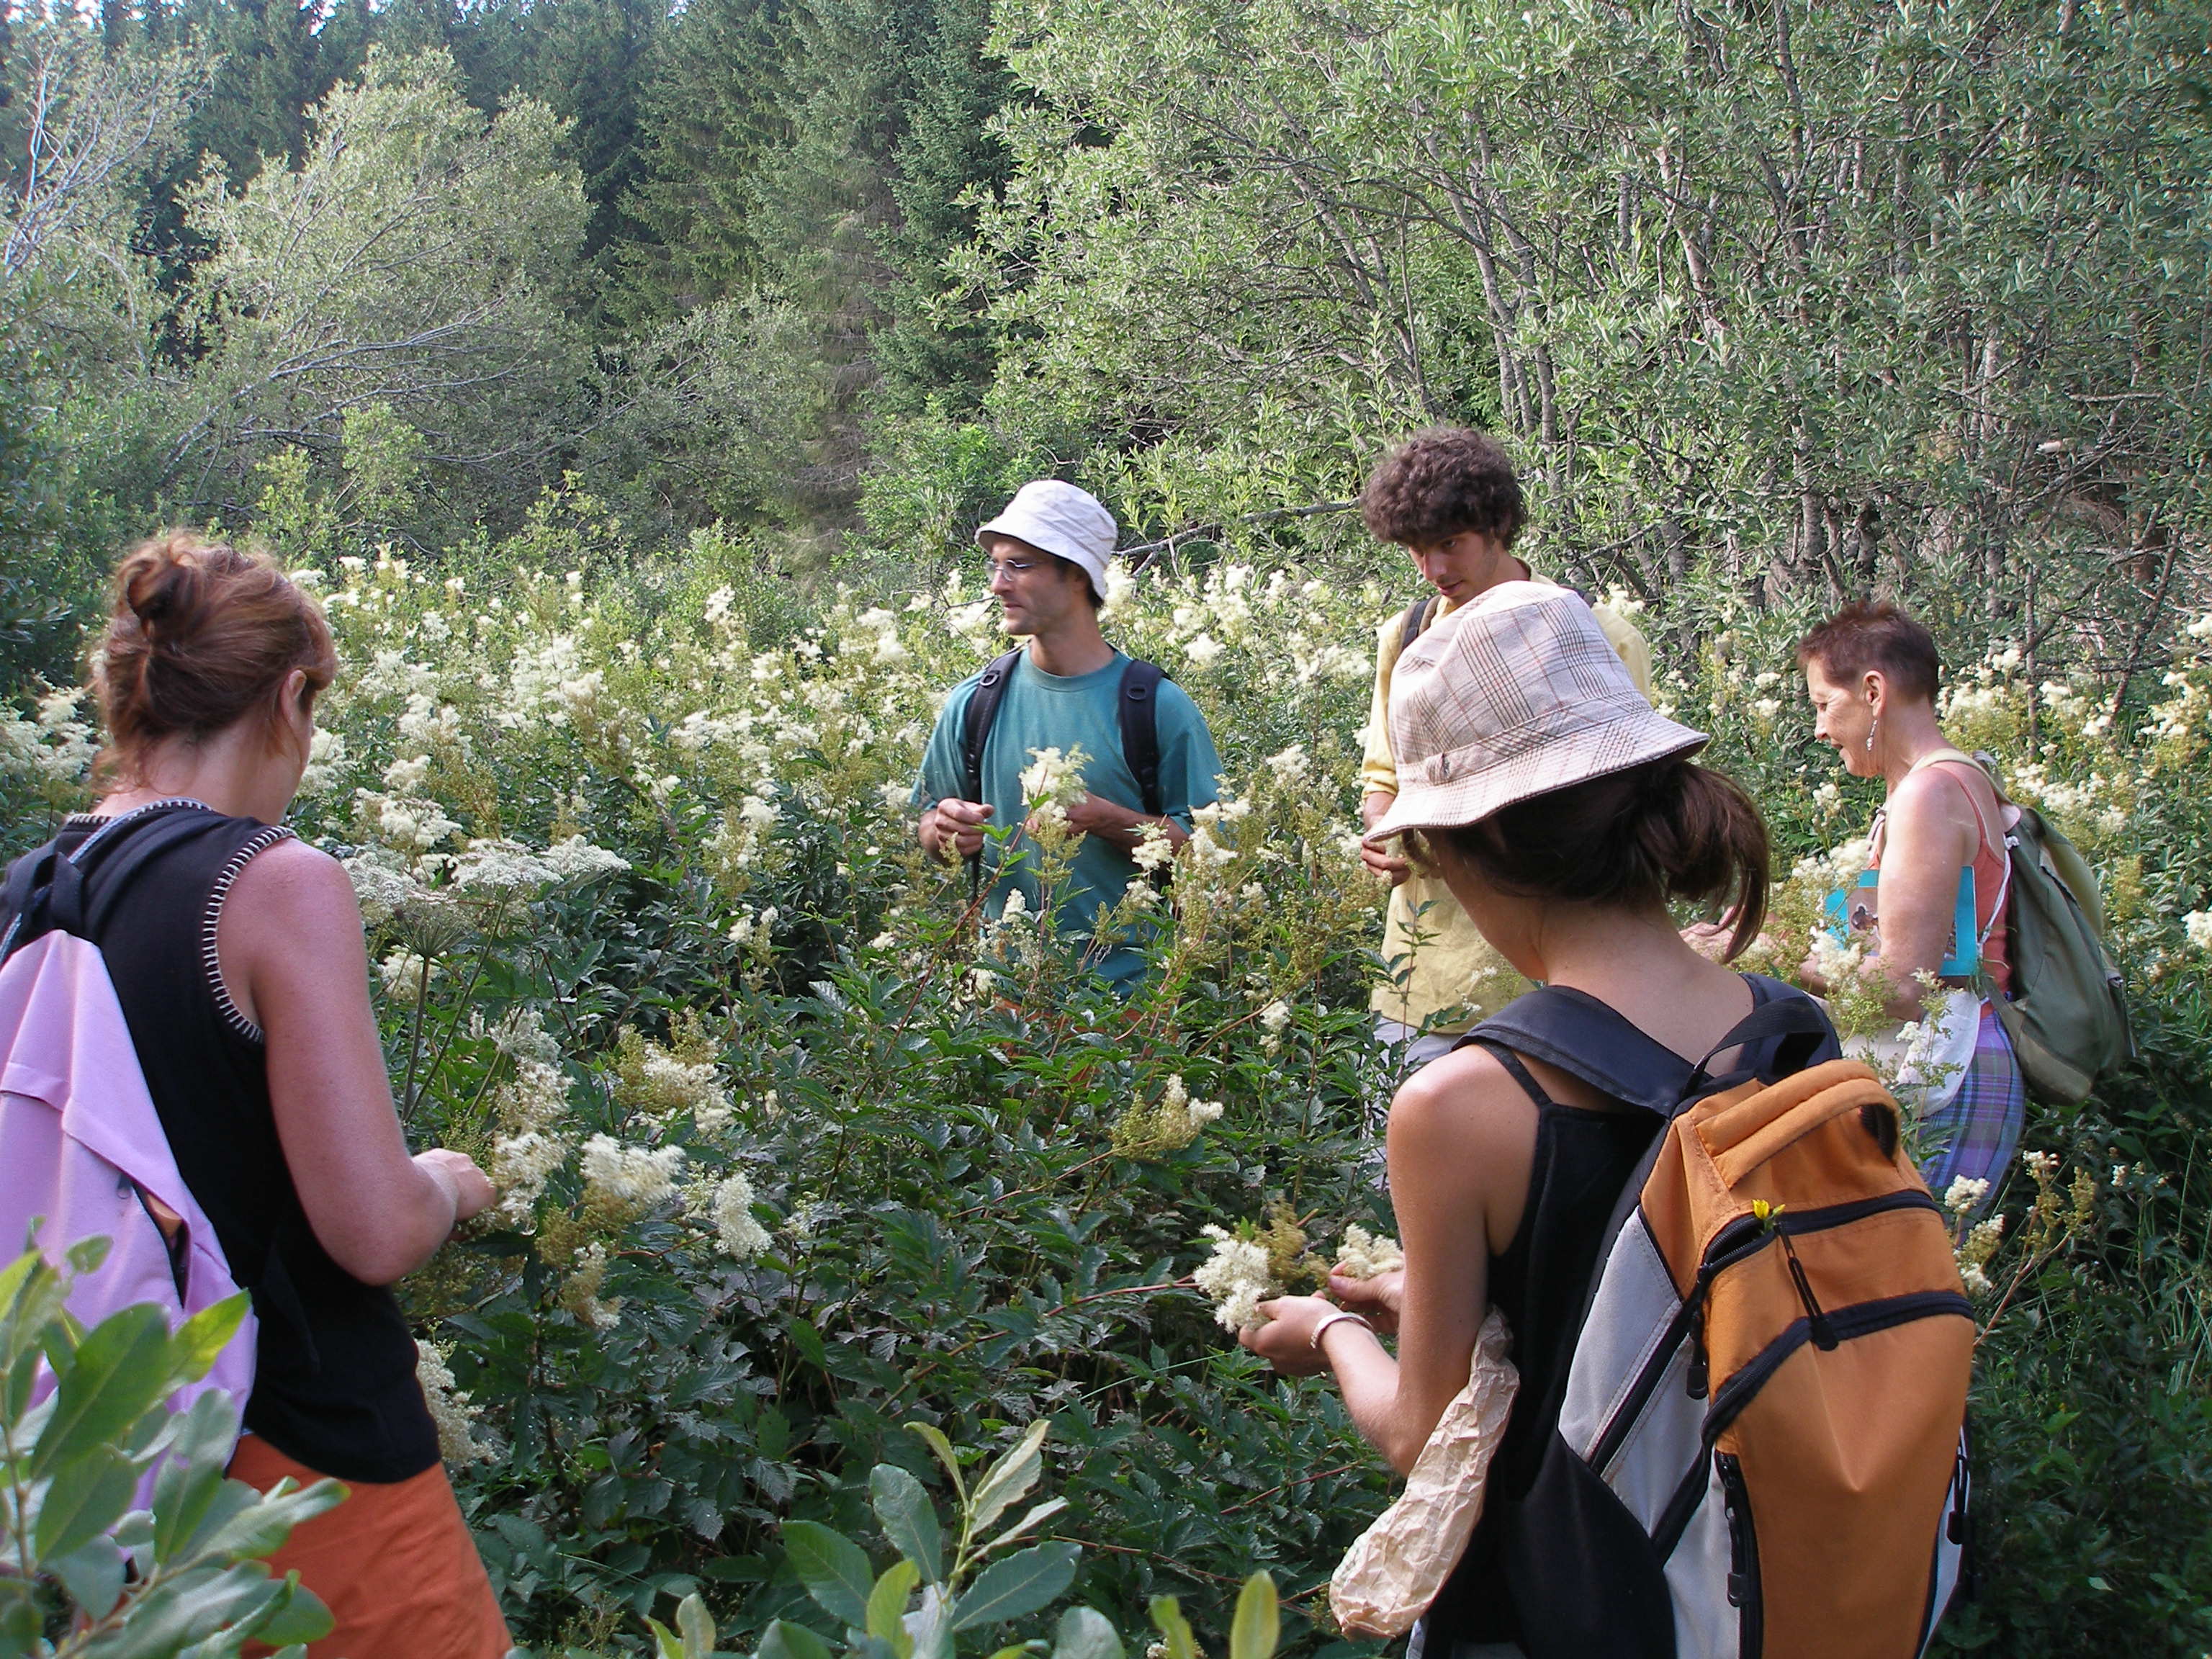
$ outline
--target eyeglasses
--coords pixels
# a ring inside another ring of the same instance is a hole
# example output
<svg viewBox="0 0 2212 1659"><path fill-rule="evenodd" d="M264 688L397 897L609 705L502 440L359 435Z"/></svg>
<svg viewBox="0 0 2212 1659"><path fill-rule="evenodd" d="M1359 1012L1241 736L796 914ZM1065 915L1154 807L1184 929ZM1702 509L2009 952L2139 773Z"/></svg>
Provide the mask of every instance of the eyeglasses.
<svg viewBox="0 0 2212 1659"><path fill-rule="evenodd" d="M1038 568L1040 561L1025 558L987 559L987 582L1002 574L1011 577L1020 577Z"/></svg>

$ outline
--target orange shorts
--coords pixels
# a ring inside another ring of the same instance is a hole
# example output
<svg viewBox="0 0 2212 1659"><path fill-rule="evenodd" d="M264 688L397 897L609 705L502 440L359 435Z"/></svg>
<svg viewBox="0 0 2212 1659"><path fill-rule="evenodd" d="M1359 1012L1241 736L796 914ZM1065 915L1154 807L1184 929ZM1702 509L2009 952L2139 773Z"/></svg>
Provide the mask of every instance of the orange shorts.
<svg viewBox="0 0 2212 1659"><path fill-rule="evenodd" d="M346 1482L351 1495L337 1508L301 1525L266 1562L275 1575L297 1569L302 1582L328 1606L336 1621L331 1635L309 1646L309 1659L501 1659L512 1645L495 1597L442 1467L397 1483ZM323 1477L278 1451L257 1435L242 1437L227 1473L262 1492L288 1475L302 1486ZM268 1655L270 1648L249 1644L246 1655Z"/></svg>

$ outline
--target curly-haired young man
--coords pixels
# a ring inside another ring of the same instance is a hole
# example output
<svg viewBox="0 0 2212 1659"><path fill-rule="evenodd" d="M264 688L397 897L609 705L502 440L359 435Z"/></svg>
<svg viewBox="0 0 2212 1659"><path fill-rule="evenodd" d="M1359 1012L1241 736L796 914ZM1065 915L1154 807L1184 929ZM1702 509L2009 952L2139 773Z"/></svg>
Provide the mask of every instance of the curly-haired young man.
<svg viewBox="0 0 2212 1659"><path fill-rule="evenodd" d="M1520 483L1504 448L1486 434L1461 427L1420 430L1388 454L1373 472L1362 495L1363 517L1371 534L1405 548L1433 593L1383 620L1377 628L1375 683L1361 772L1363 818L1370 826L1388 811L1399 792L1388 717L1392 672L1404 647L1445 617L1502 581L1527 580L1553 586L1510 551L1528 516ZM1379 1039L1409 1072L1443 1054L1474 1023L1528 988L1486 942L1439 878L1414 871L1395 851L1362 847L1363 862L1391 882L1382 953L1394 975L1372 994ZM1649 648L1638 632L1613 610L1597 605L1594 615L1640 690L1649 690Z"/></svg>

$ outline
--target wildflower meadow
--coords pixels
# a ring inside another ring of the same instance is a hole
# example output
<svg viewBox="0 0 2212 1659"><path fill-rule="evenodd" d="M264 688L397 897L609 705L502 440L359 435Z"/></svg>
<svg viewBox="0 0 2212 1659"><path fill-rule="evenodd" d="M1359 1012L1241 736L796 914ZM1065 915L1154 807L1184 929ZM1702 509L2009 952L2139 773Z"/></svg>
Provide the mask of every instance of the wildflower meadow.
<svg viewBox="0 0 2212 1659"><path fill-rule="evenodd" d="M631 1651L689 1595L748 1651L778 1620L810 1624L809 1526L895 1553L883 1483L953 1509L961 1458L1031 1445L1057 1501L1006 1549L1028 1575L1006 1619L1079 1598L1139 1643L1148 1596L1174 1595L1210 1650L1249 1574L1272 1575L1293 1650L1350 1653L1328 1620L1327 1577L1392 1487L1325 1386L1275 1379L1227 1335L1255 1300L1346 1254L1378 1271L1395 1259L1376 1126L1391 1082L1369 1036L1382 890L1356 859L1356 773L1373 626L1409 588L1395 554L1323 536L1249 538L1115 579L1109 636L1166 666L1208 716L1227 774L1170 884L1134 883L1110 923L1152 954L1151 981L1125 1002L1077 973L1026 906L980 924L963 872L921 856L908 793L942 696L1002 646L972 563L878 564L804 589L713 532L664 556L613 559L592 504L565 498L515 538L425 558L373 548L336 558L272 512L264 528L323 596L343 657L293 822L350 871L368 926L394 1091L413 1134L471 1152L495 1176L501 1202L404 1288L447 1459L518 1639L541 1653ZM2212 926L2212 621L2202 622L2133 704L2093 675L2037 674L2005 641L1954 670L1944 714L1959 741L1993 751L2019 797L2045 806L2098 865L2134 1000L2142 1060L2076 1110L2035 1109L2026 1160L1960 1249L1986 1327L1978 1368L1981 1585L1945 1634L1954 1651L2197 1653L2212 1639L2212 1294L2199 1139L2212 1030L2202 978ZM1663 702L1714 735L1711 759L1753 788L1776 829L1781 878L1761 964L1793 969L1832 867L1874 805L1815 744L1789 656L1798 618L1720 603L1642 610ZM0 805L18 848L87 799L93 717L73 688L47 685L0 716Z"/></svg>

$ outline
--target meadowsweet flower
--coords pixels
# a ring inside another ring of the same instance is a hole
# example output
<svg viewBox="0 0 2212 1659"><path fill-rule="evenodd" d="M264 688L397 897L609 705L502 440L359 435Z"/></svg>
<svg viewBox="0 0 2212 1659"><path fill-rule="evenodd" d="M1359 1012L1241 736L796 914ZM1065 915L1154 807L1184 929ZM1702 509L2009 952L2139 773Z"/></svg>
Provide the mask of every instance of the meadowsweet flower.
<svg viewBox="0 0 2212 1659"><path fill-rule="evenodd" d="M1266 1030L1272 1034L1279 1034L1291 1020L1293 1011L1288 1001L1279 999L1267 1005L1259 1014L1259 1022Z"/></svg>
<svg viewBox="0 0 2212 1659"><path fill-rule="evenodd" d="M595 845L580 833L552 843L542 855L542 861L556 879L565 882L586 880L604 873L627 871L633 867L629 861L608 849Z"/></svg>
<svg viewBox="0 0 2212 1659"><path fill-rule="evenodd" d="M318 729L311 741L308 763L302 774L299 793L311 798L327 793L335 783L349 756L345 737L337 732Z"/></svg>
<svg viewBox="0 0 2212 1659"><path fill-rule="evenodd" d="M1990 1184L1989 1180L1958 1176L1950 1184L1944 1196L1944 1206L1955 1214L1965 1215L1977 1208L1987 1195Z"/></svg>
<svg viewBox="0 0 2212 1659"><path fill-rule="evenodd" d="M568 1149L564 1143L541 1131L532 1130L494 1139L487 1176L501 1197L497 1212L501 1219L518 1228L528 1228L534 1218L536 1206L551 1175L566 1163Z"/></svg>
<svg viewBox="0 0 2212 1659"><path fill-rule="evenodd" d="M1356 1224L1346 1225L1338 1253L1337 1270L1353 1279L1365 1279L1404 1267L1404 1258L1395 1238L1371 1234Z"/></svg>
<svg viewBox="0 0 2212 1659"><path fill-rule="evenodd" d="M2199 910L2188 913L2182 918L2188 945L2194 950L2212 954L2212 912Z"/></svg>
<svg viewBox="0 0 2212 1659"><path fill-rule="evenodd" d="M1226 647L1207 633L1200 633L1186 643L1183 648L1187 657L1194 667L1202 670L1209 667L1224 653Z"/></svg>
<svg viewBox="0 0 2212 1659"><path fill-rule="evenodd" d="M2021 1153L2021 1162L2031 1176L2040 1182L2054 1178L2058 1171L2060 1160L2056 1154L2039 1151L2025 1151Z"/></svg>
<svg viewBox="0 0 2212 1659"><path fill-rule="evenodd" d="M352 885L365 922L373 928L388 923L420 890L416 884L385 848L373 848L341 861Z"/></svg>
<svg viewBox="0 0 2212 1659"><path fill-rule="evenodd" d="M1210 1258L1193 1273L1194 1283L1214 1303L1214 1316L1222 1328L1233 1333L1261 1321L1257 1304L1274 1294L1267 1248L1255 1241L1239 1238L1216 1224L1202 1228L1202 1235L1212 1241Z"/></svg>
<svg viewBox="0 0 2212 1659"><path fill-rule="evenodd" d="M451 1468L494 1458L495 1449L477 1436L473 1424L483 1408L471 1404L469 1394L459 1389L449 1368L447 1348L424 1341L417 1346L416 1377L438 1435L441 1461Z"/></svg>
<svg viewBox="0 0 2212 1659"><path fill-rule="evenodd" d="M1149 873L1156 872L1170 865L1176 855L1176 845L1165 825L1158 820L1147 820L1139 827L1139 840L1130 855L1140 870Z"/></svg>
<svg viewBox="0 0 2212 1659"><path fill-rule="evenodd" d="M456 889L500 895L543 887L554 874L546 864L519 842L503 839L477 839L470 841L466 850L453 861L451 883Z"/></svg>
<svg viewBox="0 0 2212 1659"><path fill-rule="evenodd" d="M419 792L426 780L431 765L431 759L427 754L394 760L383 769L383 779L387 788L402 796Z"/></svg>
<svg viewBox="0 0 2212 1659"><path fill-rule="evenodd" d="M612 1217L625 1218L643 1212L672 1196L684 1160L683 1148L673 1146L653 1149L624 1144L603 1133L595 1134L582 1146L580 1162L586 1203Z"/></svg>
<svg viewBox="0 0 2212 1659"><path fill-rule="evenodd" d="M720 1249L733 1260L747 1261L769 1249L773 1240L751 1212L756 1195L746 1175L734 1171L717 1183L694 1194L690 1212L696 1218L712 1222Z"/></svg>
<svg viewBox="0 0 2212 1659"><path fill-rule="evenodd" d="M575 1250L573 1271L560 1290L560 1304L581 1322L600 1330L612 1329L618 1324L623 1298L603 1299L600 1295L608 1269L608 1255L604 1245L595 1242Z"/></svg>
<svg viewBox="0 0 2212 1659"><path fill-rule="evenodd" d="M422 956L404 947L391 951L378 966L385 992L390 996L411 999L420 995L434 966Z"/></svg>

